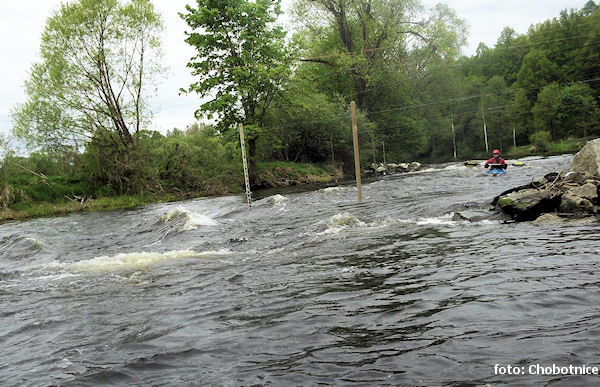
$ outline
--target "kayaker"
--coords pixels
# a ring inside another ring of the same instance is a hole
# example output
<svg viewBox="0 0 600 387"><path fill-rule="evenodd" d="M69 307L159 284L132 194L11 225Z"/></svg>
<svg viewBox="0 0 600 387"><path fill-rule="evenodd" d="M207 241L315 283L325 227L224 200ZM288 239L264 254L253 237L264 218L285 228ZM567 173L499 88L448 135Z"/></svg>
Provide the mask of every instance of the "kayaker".
<svg viewBox="0 0 600 387"><path fill-rule="evenodd" d="M497 150L493 150L493 157L488 160L484 166L486 169L491 166L493 170L494 169L507 169L507 164L504 159L500 156L500 151L496 149Z"/></svg>

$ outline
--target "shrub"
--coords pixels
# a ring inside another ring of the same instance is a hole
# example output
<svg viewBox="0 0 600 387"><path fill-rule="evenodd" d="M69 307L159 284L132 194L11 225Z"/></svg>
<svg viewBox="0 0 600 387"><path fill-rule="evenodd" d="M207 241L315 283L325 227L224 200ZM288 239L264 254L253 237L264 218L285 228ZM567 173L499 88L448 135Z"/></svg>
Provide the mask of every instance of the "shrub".
<svg viewBox="0 0 600 387"><path fill-rule="evenodd" d="M535 146L536 151L540 152L544 152L548 150L551 140L551 136L550 132L543 130L544 131L539 131L535 133L530 136L530 140L531 144Z"/></svg>

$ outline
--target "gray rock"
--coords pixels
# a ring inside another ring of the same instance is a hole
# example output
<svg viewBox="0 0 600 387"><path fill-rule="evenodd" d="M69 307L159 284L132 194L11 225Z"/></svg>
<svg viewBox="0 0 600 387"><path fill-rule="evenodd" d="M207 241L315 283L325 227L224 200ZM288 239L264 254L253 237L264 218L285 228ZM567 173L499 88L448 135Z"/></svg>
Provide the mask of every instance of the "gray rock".
<svg viewBox="0 0 600 387"><path fill-rule="evenodd" d="M583 184L588 178L585 173L577 172L568 172L565 176L564 178L564 182L570 182L579 184Z"/></svg>
<svg viewBox="0 0 600 387"><path fill-rule="evenodd" d="M375 169L375 171L378 173L383 173L387 172L387 168L384 166L380 166Z"/></svg>
<svg viewBox="0 0 600 387"><path fill-rule="evenodd" d="M560 205L560 211L569 213L588 212L593 212L593 205L588 199L573 195L569 193L565 193L567 194L562 195Z"/></svg>
<svg viewBox="0 0 600 387"><path fill-rule="evenodd" d="M497 201L497 206L505 213L509 214L514 220L521 221L527 221L536 219L541 213L550 212L554 212L558 207L560 203L560 197L558 192L553 190L539 190L530 188L512 192L505 195L500 196Z"/></svg>
<svg viewBox="0 0 600 387"><path fill-rule="evenodd" d="M489 219L494 215L487 211L467 210L463 210L465 211L455 212L452 219L454 221L469 221L474 222Z"/></svg>
<svg viewBox="0 0 600 387"><path fill-rule="evenodd" d="M409 169L409 165L406 163L400 163L399 165L398 163L398 168L404 171L408 171Z"/></svg>
<svg viewBox="0 0 600 387"><path fill-rule="evenodd" d="M411 162L409 165L410 172L411 171L416 171L421 169L421 164L418 162Z"/></svg>
<svg viewBox="0 0 600 387"><path fill-rule="evenodd" d="M598 187L594 184L588 183L578 187L572 188L567 192L571 195L591 200L598 199Z"/></svg>
<svg viewBox="0 0 600 387"><path fill-rule="evenodd" d="M583 173L588 173L594 176L600 176L600 138L594 140L588 141L586 145L574 156L571 167L571 171Z"/></svg>
<svg viewBox="0 0 600 387"><path fill-rule="evenodd" d="M390 163L386 165L388 166L387 167L390 169L394 169L398 168L398 164Z"/></svg>
<svg viewBox="0 0 600 387"><path fill-rule="evenodd" d="M547 214L543 214L533 221L533 223L538 225L549 224L564 222L564 218L562 218L559 216L555 214L549 213L545 213Z"/></svg>

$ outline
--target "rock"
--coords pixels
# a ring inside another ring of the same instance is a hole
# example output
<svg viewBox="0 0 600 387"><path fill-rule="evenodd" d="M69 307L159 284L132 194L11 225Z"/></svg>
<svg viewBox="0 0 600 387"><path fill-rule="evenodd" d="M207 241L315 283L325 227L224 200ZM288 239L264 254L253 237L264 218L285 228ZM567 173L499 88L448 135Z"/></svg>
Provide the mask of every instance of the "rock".
<svg viewBox="0 0 600 387"><path fill-rule="evenodd" d="M589 183L573 188L568 191L569 194L583 198L585 198L593 201L598 199L598 187L594 184Z"/></svg>
<svg viewBox="0 0 600 387"><path fill-rule="evenodd" d="M583 184L588 178L587 178L586 174L578 172L569 172L565 175L564 180L566 182L570 182L579 184Z"/></svg>
<svg viewBox="0 0 600 387"><path fill-rule="evenodd" d="M545 213L547 214L543 214L533 221L533 223L539 225L556 223L560 222L564 222L564 219L557 215L552 213Z"/></svg>
<svg viewBox="0 0 600 387"><path fill-rule="evenodd" d="M408 171L409 169L409 165L406 163L400 163L399 165L398 163L398 168L402 171Z"/></svg>
<svg viewBox="0 0 600 387"><path fill-rule="evenodd" d="M388 169L390 169L394 170L398 168L398 164L390 163L391 164L387 164Z"/></svg>
<svg viewBox="0 0 600 387"><path fill-rule="evenodd" d="M494 215L491 213L486 211L466 210L465 211L455 212L452 218L453 221L468 221L475 222L491 218Z"/></svg>
<svg viewBox="0 0 600 387"><path fill-rule="evenodd" d="M502 197L514 192L522 191L528 189L532 189L536 187L532 184L531 183L513 188L512 188L503 192L499 195L495 197L491 203L492 206L496 206L499 199Z"/></svg>
<svg viewBox="0 0 600 387"><path fill-rule="evenodd" d="M573 195L568 193L562 195L560 205L560 211L563 212L570 213L593 212L593 204L588 199Z"/></svg>
<svg viewBox="0 0 600 387"><path fill-rule="evenodd" d="M583 173L588 173L594 176L600 176L600 138L594 140L588 141L586 145L574 156L571 167L571 171Z"/></svg>
<svg viewBox="0 0 600 387"><path fill-rule="evenodd" d="M500 212L493 212L493 208L489 210L469 210L455 211L452 218L453 221L461 221L478 222L488 220L506 221L511 219L511 217L504 213Z"/></svg>
<svg viewBox="0 0 600 387"><path fill-rule="evenodd" d="M387 172L387 168L384 166L380 166L375 169L375 172L382 174L386 172Z"/></svg>
<svg viewBox="0 0 600 387"><path fill-rule="evenodd" d="M551 190L539 190L530 188L518 191L515 191L499 197L497 201L497 206L504 212L510 215L515 221L527 221L536 219L541 213L548 212L554 212L560 204L560 195L557 191Z"/></svg>
<svg viewBox="0 0 600 387"><path fill-rule="evenodd" d="M588 184L593 184L597 186L600 186L600 181L598 180L592 179L588 179L583 183Z"/></svg>
<svg viewBox="0 0 600 387"><path fill-rule="evenodd" d="M421 169L421 164L418 162L411 162L409 165L409 170L412 171L416 171Z"/></svg>

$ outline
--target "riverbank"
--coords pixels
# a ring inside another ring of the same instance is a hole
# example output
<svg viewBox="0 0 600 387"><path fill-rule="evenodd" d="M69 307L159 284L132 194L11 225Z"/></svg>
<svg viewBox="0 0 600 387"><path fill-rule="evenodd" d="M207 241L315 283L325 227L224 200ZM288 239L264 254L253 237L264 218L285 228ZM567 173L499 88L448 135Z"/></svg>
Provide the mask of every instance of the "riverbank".
<svg viewBox="0 0 600 387"><path fill-rule="evenodd" d="M586 143L587 139L567 139L565 140L548 143L545 149L536 149L536 147L532 145L528 145L513 147L510 150L506 152L505 156L512 159L517 159L532 156L553 156L565 154L574 154L580 151Z"/></svg>
<svg viewBox="0 0 600 387"><path fill-rule="evenodd" d="M156 203L165 203L203 197L214 197L243 192L243 186L236 182L214 189L210 187L201 192L193 191L188 192L177 189L159 191L145 194L133 195L104 196L81 193L81 184L77 180L55 187L67 193L71 187L76 194L69 195L65 194L55 201L36 201L29 195L23 200L0 207L0 221L23 220L32 218L57 216L79 212L89 212L133 208L138 206ZM320 166L313 164L306 164L286 162L273 162L258 164L259 189L329 183L344 178L341 169L330 165ZM10 191L21 191L20 196L23 191L31 192L33 188L45 191L52 190L53 186L47 181L57 180L53 177L45 177L46 184L40 184L39 180L26 181L27 186L17 187L11 186Z"/></svg>
<svg viewBox="0 0 600 387"><path fill-rule="evenodd" d="M511 146L505 149L501 149L502 157L506 159L518 159L527 157L538 156L548 157L566 154L574 154L581 150L586 143L588 139L582 138L576 139L567 139L546 144L544 149L538 149L533 145ZM458 157L458 161L465 160L486 160L491 157L492 147L488 152L482 151L470 152L462 154L459 152ZM428 163L428 164L450 162L454 161L451 155L440 156L418 159L419 162Z"/></svg>

